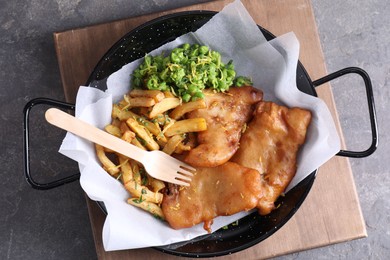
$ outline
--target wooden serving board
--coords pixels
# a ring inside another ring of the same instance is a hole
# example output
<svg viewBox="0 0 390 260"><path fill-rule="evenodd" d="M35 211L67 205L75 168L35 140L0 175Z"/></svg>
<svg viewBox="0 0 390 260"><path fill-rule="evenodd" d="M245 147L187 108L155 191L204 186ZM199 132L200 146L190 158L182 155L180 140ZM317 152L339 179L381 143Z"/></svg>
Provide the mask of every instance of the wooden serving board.
<svg viewBox="0 0 390 260"><path fill-rule="evenodd" d="M262 259L368 236L367 235L357 195L350 165L348 159L341 157L334 157L319 169L318 176L311 191L302 206L290 221L271 237L260 243L246 250L224 257L230 259L238 257L242 259ZM54 38L65 95L68 102L74 102L79 85L84 85L89 75L103 54L118 40L125 34L137 26L154 18L171 13L186 10L208 10L219 11L232 0L211 2L163 12L93 26L55 33ZM300 60L312 79L317 79L327 74L310 0L264 0L260 1L242 0L254 20L277 36L291 31L295 33L301 44ZM105 216L95 204L87 198L87 202L98 258L103 259L170 259L175 257L149 248L111 252L105 252L102 245L101 235ZM326 102L338 124L338 118L331 90L329 84L317 88L319 96Z"/></svg>

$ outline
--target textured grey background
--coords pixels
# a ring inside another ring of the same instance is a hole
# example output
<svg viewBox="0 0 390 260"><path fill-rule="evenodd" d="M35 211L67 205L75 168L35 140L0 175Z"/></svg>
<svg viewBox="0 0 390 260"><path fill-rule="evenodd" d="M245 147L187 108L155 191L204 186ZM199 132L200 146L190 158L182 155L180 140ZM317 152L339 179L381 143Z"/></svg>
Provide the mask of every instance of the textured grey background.
<svg viewBox="0 0 390 260"><path fill-rule="evenodd" d="M131 1L117 0L112 1L96 0L16 0L12 1L0 0L0 111L1 116L0 185L0 259L95 259L96 255L83 192L78 183L72 183L51 191L39 191L31 189L24 180L22 154L22 109L26 102L33 98L42 96L64 100L52 36L53 32L115 20L173 8L202 1L189 0L181 1L156 0L152 1L135 0ZM284 256L279 259L390 259L390 209L389 136L386 131L390 128L388 110L390 70L390 6L387 1L377 0L356 1L312 0L328 71L332 72L348 66L357 66L366 70L372 78L380 131L380 146L373 156L362 159L350 159L362 208L368 231L368 238L357 240ZM348 147L352 149L363 149L369 145L370 131L363 85L358 79L352 77L332 83ZM37 110L32 116L35 126L31 128L35 137L32 141L37 153L44 155L32 157L33 166L43 169L38 174L40 181L49 175L59 177L58 172L71 173L77 171L76 166L61 158L52 147L63 136L60 130L40 126L42 121Z"/></svg>

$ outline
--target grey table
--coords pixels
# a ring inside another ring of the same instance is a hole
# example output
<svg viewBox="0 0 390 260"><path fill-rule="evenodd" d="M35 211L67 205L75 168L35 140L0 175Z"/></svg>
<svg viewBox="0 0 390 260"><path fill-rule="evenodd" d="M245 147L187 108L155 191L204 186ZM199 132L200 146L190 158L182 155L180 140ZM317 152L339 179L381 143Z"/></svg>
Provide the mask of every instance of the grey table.
<svg viewBox="0 0 390 260"><path fill-rule="evenodd" d="M78 0L34 1L26 0L10 1L0 0L0 66L1 146L0 165L2 169L0 176L0 259L95 259L96 255L83 192L77 182L48 191L32 190L24 180L22 153L22 109L26 102L34 98L43 96L63 100L63 92L52 37L53 32L105 22L188 5L202 1L189 0L181 1L156 0L152 1L135 0L131 1L102 1ZM280 257L281 259L388 259L390 255L390 209L389 136L386 131L390 128L387 102L390 98L390 51L388 43L390 39L390 6L384 1L374 0L360 1L312 0L328 71L332 72L348 66L357 66L366 70L372 78L380 131L380 144L377 151L370 157L350 160L368 232L368 238L343 243ZM353 77L332 83L336 101L348 148L363 149L369 145L370 130L363 85ZM32 131L37 134L32 143L48 157L32 157L33 167L41 167L38 177L42 179L49 175L60 177L58 172L72 173L78 171L77 166L57 155L55 149L43 145L48 142L55 142L62 136L59 130L42 128L37 118Z"/></svg>

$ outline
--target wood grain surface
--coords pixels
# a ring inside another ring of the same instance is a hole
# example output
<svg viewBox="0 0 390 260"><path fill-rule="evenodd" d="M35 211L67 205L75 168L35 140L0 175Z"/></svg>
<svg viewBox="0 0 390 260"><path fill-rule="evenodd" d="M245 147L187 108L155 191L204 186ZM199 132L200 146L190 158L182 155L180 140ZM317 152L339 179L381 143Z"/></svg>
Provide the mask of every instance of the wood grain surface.
<svg viewBox="0 0 390 260"><path fill-rule="evenodd" d="M231 259L262 259L331 244L363 237L367 235L356 191L352 173L348 159L341 157L334 157L320 168L312 189L302 206L290 221L272 236L264 241L248 249L222 258ZM229 1L213 1L207 3L113 22L61 32L54 33L54 38L65 95L68 102L75 102L76 94L79 86L84 84L102 55L118 40L126 33L137 26L154 18L170 13L187 10L207 10L220 11ZM251 15L256 22L277 36L291 31L295 33L300 42L300 60L310 76L314 80L326 75L326 69L310 0L264 0L260 1L252 0L241 0ZM177 257L161 253L153 249L142 249L111 252L105 252L102 245L101 234L105 216L95 204L87 198L90 218L98 257L103 259L173 259ZM327 84L316 89L320 97L324 100L330 109L336 122L338 123L337 113L330 86Z"/></svg>

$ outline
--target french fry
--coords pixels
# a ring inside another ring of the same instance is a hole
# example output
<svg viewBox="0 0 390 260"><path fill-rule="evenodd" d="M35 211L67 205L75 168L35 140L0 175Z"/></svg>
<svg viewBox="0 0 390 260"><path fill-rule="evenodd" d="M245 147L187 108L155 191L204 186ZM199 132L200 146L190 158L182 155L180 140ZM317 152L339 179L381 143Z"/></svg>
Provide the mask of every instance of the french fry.
<svg viewBox="0 0 390 260"><path fill-rule="evenodd" d="M115 136L120 138L122 134L120 128L111 124L110 124L106 126L105 127L105 131Z"/></svg>
<svg viewBox="0 0 390 260"><path fill-rule="evenodd" d="M151 110L151 107L138 107L137 110L137 114L140 116L149 118L149 114Z"/></svg>
<svg viewBox="0 0 390 260"><path fill-rule="evenodd" d="M104 169L111 175L114 176L118 174L120 172L117 166L107 157L103 146L96 144L95 145L96 153L99 160L102 164Z"/></svg>
<svg viewBox="0 0 390 260"><path fill-rule="evenodd" d="M163 135L161 129L156 125L143 117L136 117L138 123L139 122L141 124L155 136L158 141L161 139L163 145L164 144L168 141L167 140L166 137Z"/></svg>
<svg viewBox="0 0 390 260"><path fill-rule="evenodd" d="M165 146L164 145L163 152L164 152L170 155L174 152L176 148L184 139L185 138L184 135L180 134L179 135L175 135L170 138Z"/></svg>
<svg viewBox="0 0 390 260"><path fill-rule="evenodd" d="M161 133L161 129L156 125L152 122L143 117L136 114L131 111L122 110L117 106L114 105L113 110L113 117L118 118L123 121L128 119L129 118L134 118L154 135L155 135L157 140L161 140L163 145L167 142L166 137L162 134ZM122 122L120 128L123 134L128 128L128 125L124 126Z"/></svg>
<svg viewBox="0 0 390 260"><path fill-rule="evenodd" d="M124 121L128 119L129 118L138 116L135 113L129 110L123 109L122 109L118 106L120 105L114 104L112 108L112 118L117 118L121 121Z"/></svg>
<svg viewBox="0 0 390 260"><path fill-rule="evenodd" d="M126 110L125 106L126 108L128 105L128 101L127 103L125 99L122 99L122 100L118 102L118 107L123 110Z"/></svg>
<svg viewBox="0 0 390 260"><path fill-rule="evenodd" d="M126 121L127 124L130 128L133 131L143 140L145 141L145 145L148 149L153 150L159 150L159 146L157 142L150 136L143 126L139 125L137 121L136 120L132 118L128 118Z"/></svg>
<svg viewBox="0 0 390 260"><path fill-rule="evenodd" d="M127 202L132 205L140 208L150 213L154 216L160 219L164 220L165 218L163 214L162 209L156 204L151 202L143 201L137 198L129 198Z"/></svg>
<svg viewBox="0 0 390 260"><path fill-rule="evenodd" d="M141 177L140 167L141 167L139 163L138 162L134 160L130 160L130 164L133 174L133 178L136 183L140 185L141 185L142 181L142 175Z"/></svg>
<svg viewBox="0 0 390 260"><path fill-rule="evenodd" d="M128 158L125 157L121 155L118 155L119 163L120 163L121 177L122 183L126 183L132 180L134 181L132 168Z"/></svg>
<svg viewBox="0 0 390 260"><path fill-rule="evenodd" d="M135 139L132 139L131 144L132 144L143 150L147 150L137 138L133 138Z"/></svg>
<svg viewBox="0 0 390 260"><path fill-rule="evenodd" d="M189 151L193 148L195 147L197 142L196 137L194 133L188 133L187 136L185 145L183 142L181 142L179 143L174 152L178 154L180 154L184 152L185 151Z"/></svg>
<svg viewBox="0 0 390 260"><path fill-rule="evenodd" d="M129 130L127 131L125 131L122 136L121 139L127 142L131 143L134 138L135 140L135 133Z"/></svg>
<svg viewBox="0 0 390 260"><path fill-rule="evenodd" d="M207 130L207 124L205 119L203 118L191 118L193 119L188 119L176 121L175 123L166 130L164 134L168 137L175 135L178 135L189 132L197 132Z"/></svg>
<svg viewBox="0 0 390 260"><path fill-rule="evenodd" d="M150 186L152 190L152 191L157 192L158 192L164 188L165 188L165 185L163 181L153 178L154 177L149 176L148 181L149 182L148 186Z"/></svg>
<svg viewBox="0 0 390 260"><path fill-rule="evenodd" d="M155 105L156 103L156 102L153 98L149 97L140 96L138 97L134 97L134 98L127 95L124 95L124 99L127 103L127 105L123 108L140 107L151 107Z"/></svg>
<svg viewBox="0 0 390 260"><path fill-rule="evenodd" d="M129 127L127 125L125 121L121 121L121 123L119 127L122 134L126 132L127 131L131 131Z"/></svg>
<svg viewBox="0 0 390 260"><path fill-rule="evenodd" d="M166 125L168 123L174 119L169 118L169 116L164 114L159 114L153 118L152 121L156 123L157 125L162 126Z"/></svg>
<svg viewBox="0 0 390 260"><path fill-rule="evenodd" d="M178 154L182 154L185 151L189 151L193 148L189 145L183 144L181 141L176 147L174 151L174 153Z"/></svg>
<svg viewBox="0 0 390 260"><path fill-rule="evenodd" d="M169 115L172 118L176 120L180 118L185 114L194 110L199 109L206 108L207 106L204 100L205 99L198 99L198 100L185 103L184 103L181 105L176 107Z"/></svg>
<svg viewBox="0 0 390 260"><path fill-rule="evenodd" d="M137 183L133 180L130 180L124 184L126 189L133 197L138 198L142 200L159 204L161 203L163 198L163 194L158 192L154 192L145 186L141 185Z"/></svg>
<svg viewBox="0 0 390 260"><path fill-rule="evenodd" d="M164 125L162 132L165 134L165 132L177 121L175 120L167 119Z"/></svg>
<svg viewBox="0 0 390 260"><path fill-rule="evenodd" d="M166 98L155 104L152 109L149 115L149 118L153 118L159 114L161 114L180 105L181 104L181 100L178 98Z"/></svg>
<svg viewBox="0 0 390 260"><path fill-rule="evenodd" d="M161 101L165 97L164 93L158 90L148 90L134 89L129 92L129 96L132 97L145 97L152 98L154 99L156 103Z"/></svg>
<svg viewBox="0 0 390 260"><path fill-rule="evenodd" d="M119 127L121 123L121 122L118 118L114 118L111 123L113 126Z"/></svg>

